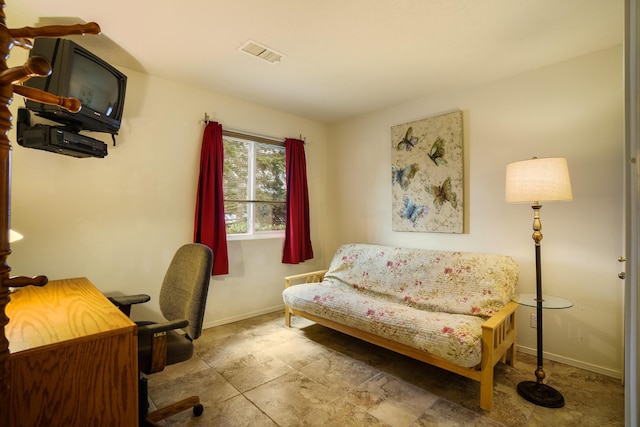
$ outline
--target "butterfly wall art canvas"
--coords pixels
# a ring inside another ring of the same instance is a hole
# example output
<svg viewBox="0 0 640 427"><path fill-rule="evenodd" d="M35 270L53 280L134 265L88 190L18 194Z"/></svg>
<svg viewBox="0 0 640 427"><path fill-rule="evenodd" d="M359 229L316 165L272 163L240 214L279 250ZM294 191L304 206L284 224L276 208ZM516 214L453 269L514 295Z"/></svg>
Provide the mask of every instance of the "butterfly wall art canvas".
<svg viewBox="0 0 640 427"><path fill-rule="evenodd" d="M391 127L392 195L392 230L399 231L452 233L464 233L464 198L463 125L463 111L455 111Z"/></svg>

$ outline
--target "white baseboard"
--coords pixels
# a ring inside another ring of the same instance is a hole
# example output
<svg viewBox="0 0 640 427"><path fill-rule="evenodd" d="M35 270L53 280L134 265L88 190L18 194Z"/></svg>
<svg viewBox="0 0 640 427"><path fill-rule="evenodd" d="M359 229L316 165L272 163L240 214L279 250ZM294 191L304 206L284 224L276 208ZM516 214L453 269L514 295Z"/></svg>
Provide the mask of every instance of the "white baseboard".
<svg viewBox="0 0 640 427"><path fill-rule="evenodd" d="M622 380L622 372L599 366L590 364L555 354L551 353L543 352L543 358L579 368L611 377ZM535 356L537 356L537 350L533 348L517 345L517 350L523 353Z"/></svg>
<svg viewBox="0 0 640 427"><path fill-rule="evenodd" d="M245 313L240 315L227 318L203 323L203 329L211 328L214 327L243 320L262 315L278 311L283 311L283 323L284 321L284 304L267 308L255 312Z"/></svg>

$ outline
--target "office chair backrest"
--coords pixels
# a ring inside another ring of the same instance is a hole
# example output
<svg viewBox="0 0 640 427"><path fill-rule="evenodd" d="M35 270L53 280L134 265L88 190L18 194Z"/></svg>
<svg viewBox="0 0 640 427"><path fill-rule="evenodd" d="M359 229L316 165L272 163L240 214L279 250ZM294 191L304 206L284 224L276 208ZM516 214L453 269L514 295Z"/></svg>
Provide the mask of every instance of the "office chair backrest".
<svg viewBox="0 0 640 427"><path fill-rule="evenodd" d="M184 245L177 250L169 266L165 275L159 297L160 310L167 320L175 320L186 319L190 322L186 332L193 339L197 339L201 334L205 308L212 268L213 258L212 251L205 245L194 243Z"/></svg>

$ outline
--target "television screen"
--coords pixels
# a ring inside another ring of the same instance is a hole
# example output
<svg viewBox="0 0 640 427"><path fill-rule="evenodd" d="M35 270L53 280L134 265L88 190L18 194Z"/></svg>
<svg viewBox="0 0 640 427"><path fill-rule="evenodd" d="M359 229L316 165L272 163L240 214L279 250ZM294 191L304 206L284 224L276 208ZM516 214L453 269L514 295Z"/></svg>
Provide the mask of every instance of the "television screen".
<svg viewBox="0 0 640 427"><path fill-rule="evenodd" d="M23 83L27 86L37 88L62 97L78 98L82 105L81 111L74 113L69 112L57 106L42 104L28 100L25 107L40 116L66 125L75 131L87 130L117 134L120 127L123 113L127 78L124 74L103 60L70 40L41 38L36 40L30 55L43 57L51 64L52 71L49 77L35 77Z"/></svg>
<svg viewBox="0 0 640 427"><path fill-rule="evenodd" d="M117 79L112 73L95 62L81 55L75 55L70 73L69 88L69 96L78 99L84 107L88 107L98 112L107 116L112 117L114 112L114 107L118 104L119 92L119 87Z"/></svg>

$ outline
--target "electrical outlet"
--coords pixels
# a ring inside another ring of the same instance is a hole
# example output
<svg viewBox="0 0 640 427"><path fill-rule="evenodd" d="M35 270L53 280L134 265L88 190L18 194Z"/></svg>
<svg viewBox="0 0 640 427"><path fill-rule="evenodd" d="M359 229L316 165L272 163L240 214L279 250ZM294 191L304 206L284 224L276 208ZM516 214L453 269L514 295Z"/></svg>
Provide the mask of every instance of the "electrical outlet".
<svg viewBox="0 0 640 427"><path fill-rule="evenodd" d="M537 314L535 313L531 313L530 322L530 327L533 328L537 328Z"/></svg>

